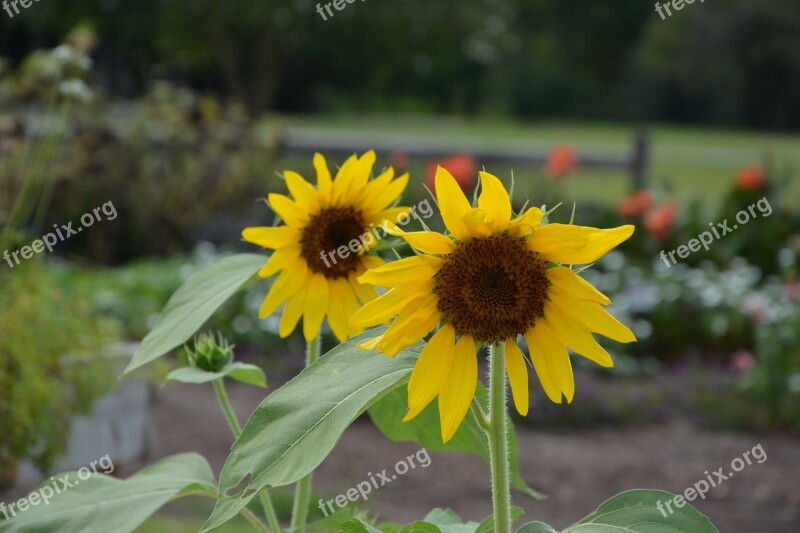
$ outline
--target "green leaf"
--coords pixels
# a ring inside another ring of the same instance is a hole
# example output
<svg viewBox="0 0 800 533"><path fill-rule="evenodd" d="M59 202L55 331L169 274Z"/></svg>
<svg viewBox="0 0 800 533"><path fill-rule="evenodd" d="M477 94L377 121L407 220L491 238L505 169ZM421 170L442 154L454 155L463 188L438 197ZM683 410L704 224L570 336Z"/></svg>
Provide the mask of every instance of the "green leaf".
<svg viewBox="0 0 800 533"><path fill-rule="evenodd" d="M638 489L624 492L606 501L593 513L569 528L565 529L563 533L659 533L669 531L699 533L718 533L717 529L712 525L708 518L687 503L678 508L673 501L671 508L674 512L670 513L665 504L676 497L666 491ZM660 501L663 512L658 506Z"/></svg>
<svg viewBox="0 0 800 533"><path fill-rule="evenodd" d="M191 494L205 494L215 498L217 491L212 472L206 460L197 454L187 453L166 458L144 469L124 481L106 475L94 474L84 480L75 472L54 476L58 481L68 476L67 481L75 486L62 488L63 483L55 481L61 492L52 496L46 505L43 500L36 506L31 507L5 522L0 519L0 529L7 533L23 532L80 531L111 531L121 533L133 531L163 506L173 499ZM46 484L36 492L41 495L54 491L50 485Z"/></svg>
<svg viewBox="0 0 800 533"><path fill-rule="evenodd" d="M373 405L369 410L369 414L375 424L386 437L393 441L402 442L414 441L419 443L429 450L464 452L477 454L489 463L489 450L486 436L471 410L451 440L444 444L441 437L439 415L437 402L433 402L415 418L407 422L401 422L407 411L407 389L403 387L395 390ZM513 424L509 421L508 437L510 450L511 480L514 487L537 499L545 499L545 496L527 486L520 476L517 455L517 442ZM488 392L485 386L479 382L476 396L481 405L488 409Z"/></svg>
<svg viewBox="0 0 800 533"><path fill-rule="evenodd" d="M354 518L340 523L336 530L339 533L382 533L381 530L364 520L359 518Z"/></svg>
<svg viewBox="0 0 800 533"><path fill-rule="evenodd" d="M473 522L463 523L462 519L450 509L439 509L437 508L428 513L421 522L434 525L443 533L475 533L480 524Z"/></svg>
<svg viewBox="0 0 800 533"><path fill-rule="evenodd" d="M183 344L212 316L214 312L251 279L266 262L265 256L254 254L239 254L224 258L202 271L194 275L174 293L162 311L154 328L145 338L123 374L124 375L151 362Z"/></svg>
<svg viewBox="0 0 800 533"><path fill-rule="evenodd" d="M557 531L550 526L544 523L539 521L531 522L525 524L518 529L515 533L557 533Z"/></svg>
<svg viewBox="0 0 800 533"><path fill-rule="evenodd" d="M269 395L254 412L233 447L220 476L220 498L213 513L204 526L204 531L215 529L234 517L263 487L282 486L295 482L314 470L328 455L349 425L375 401L395 388L406 383L419 354L421 344L403 351L392 359L374 351L357 348L355 344L382 334L383 328L377 328L336 347L289 382Z"/></svg>
<svg viewBox="0 0 800 533"><path fill-rule="evenodd" d="M397 532L399 533L444 533L441 529L435 525L422 521L418 521L411 524L406 525Z"/></svg>
<svg viewBox="0 0 800 533"><path fill-rule="evenodd" d="M339 531L341 524L353 518L354 510L349 506L340 509L328 516L310 523L306 526L308 531Z"/></svg>
<svg viewBox="0 0 800 533"><path fill-rule="evenodd" d="M494 531L494 515L492 514L482 521L481 523L475 531L475 533L489 533ZM512 524L516 522L524 513L524 509L515 506L511 508L511 512Z"/></svg>
<svg viewBox="0 0 800 533"><path fill-rule="evenodd" d="M211 372L193 367L185 367L174 370L167 375L165 381L168 382L179 382L191 384L202 384L211 382L221 378L226 377L248 384L260 387L266 387L266 378L264 372L260 367L250 364L238 362L229 365L217 372Z"/></svg>

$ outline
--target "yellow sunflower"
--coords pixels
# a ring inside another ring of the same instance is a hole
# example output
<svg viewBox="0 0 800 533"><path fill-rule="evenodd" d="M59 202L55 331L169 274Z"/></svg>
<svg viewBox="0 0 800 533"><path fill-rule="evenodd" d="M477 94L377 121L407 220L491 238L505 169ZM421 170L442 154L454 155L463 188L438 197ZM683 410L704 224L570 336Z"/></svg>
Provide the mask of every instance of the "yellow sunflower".
<svg viewBox="0 0 800 533"><path fill-rule="evenodd" d="M316 337L326 315L332 331L341 342L364 330L349 323L360 302L365 304L378 296L375 288L356 279L369 269L381 266L385 262L378 257L366 254L381 236L375 230L384 220L393 221L410 209L393 206L408 184L408 174L397 177L391 167L375 178L370 179L376 156L372 150L359 157L353 155L339 168L334 180L323 156L315 153L313 161L317 176L317 188L297 173L289 170L283 172L291 197L274 193L269 194L268 203L286 225L274 227L247 227L242 234L244 240L275 251L259 273L262 278L278 274L260 309L260 318L270 315L286 302L280 322L279 333L282 338L291 335L302 315L304 336L308 342Z"/></svg>
<svg viewBox="0 0 800 533"><path fill-rule="evenodd" d="M357 311L350 322L362 328L384 323L395 317L385 333L361 345L392 356L440 326L425 346L413 370L408 387L408 413L403 421L413 419L438 395L443 441L448 441L460 426L476 391L478 368L476 350L482 345L505 344L505 362L515 406L525 416L529 407L527 362L517 343L518 336L525 337L533 366L548 397L554 402L572 401L575 385L567 348L605 367L614 366L610 356L591 335L595 332L620 342L636 341L632 332L602 308L611 301L566 265L590 264L631 236L634 226L603 229L553 223L542 225L544 214L539 208L531 208L514 218L509 196L498 177L481 171L481 192L476 207L472 207L449 172L439 166L435 179L436 194L443 220L452 237L430 231L404 232L395 226L387 231L404 238L419 254L372 269L357 279L362 282L391 289Z"/></svg>

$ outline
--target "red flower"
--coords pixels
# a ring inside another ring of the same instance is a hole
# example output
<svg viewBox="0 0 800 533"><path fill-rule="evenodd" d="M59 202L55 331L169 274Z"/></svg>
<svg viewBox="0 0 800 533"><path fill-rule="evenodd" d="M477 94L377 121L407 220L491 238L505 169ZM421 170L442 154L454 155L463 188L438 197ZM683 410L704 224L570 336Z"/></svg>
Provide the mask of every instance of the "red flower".
<svg viewBox="0 0 800 533"><path fill-rule="evenodd" d="M675 202L669 201L658 207L653 208L645 213L643 222L646 228L652 237L657 240L663 240L669 233L675 221L677 210Z"/></svg>
<svg viewBox="0 0 800 533"><path fill-rule="evenodd" d="M427 164L427 178L428 185L431 191L435 191L435 177L438 166L441 166L450 172L464 192L470 196L475 185L475 181L478 171L477 163L474 157L470 154L463 153L450 156L437 161L432 161Z"/></svg>
<svg viewBox="0 0 800 533"><path fill-rule="evenodd" d="M618 204L617 209L621 217L634 217L640 215L651 208L653 202L652 195L648 189L642 189L637 191L632 195L621 200Z"/></svg>
<svg viewBox="0 0 800 533"><path fill-rule="evenodd" d="M546 165L546 169L551 178L555 180L561 179L565 177L576 169L578 165L577 153L570 145L560 145L553 148L550 153Z"/></svg>
<svg viewBox="0 0 800 533"><path fill-rule="evenodd" d="M408 166L409 162L409 158L407 152L398 151L394 151L389 157L389 163L396 171L400 171L404 169Z"/></svg>
<svg viewBox="0 0 800 533"><path fill-rule="evenodd" d="M765 173L763 167L759 165L753 164L745 167L740 170L737 176L736 182L736 186L741 189L750 190L759 190L764 184Z"/></svg>

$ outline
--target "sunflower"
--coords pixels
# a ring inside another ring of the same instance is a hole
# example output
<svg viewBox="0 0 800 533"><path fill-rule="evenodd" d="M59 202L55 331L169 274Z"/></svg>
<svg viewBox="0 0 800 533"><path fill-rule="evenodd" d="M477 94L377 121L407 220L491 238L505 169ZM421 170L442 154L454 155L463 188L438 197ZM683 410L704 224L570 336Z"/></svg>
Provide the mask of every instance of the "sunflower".
<svg viewBox="0 0 800 533"><path fill-rule="evenodd" d="M278 274L260 309L259 316L263 318L275 312L282 303L286 302L280 321L279 333L282 338L291 335L302 315L304 336L308 342L316 338L326 315L332 331L341 342L361 332L362 328L350 324L350 319L361 303L367 303L377 297L375 288L356 279L370 268L380 267L385 262L378 257L365 254L377 240L374 228L384 221L396 221L398 216L410 212L408 208L392 207L409 182L407 173L395 179L395 171L390 167L374 179L370 177L377 156L373 150L360 157L354 155L345 161L333 179L324 157L317 153L312 160L317 176L317 188L296 172L288 170L283 173L291 197L274 193L269 194L268 203L286 225L271 227L250 227L241 232L244 240L275 251L259 273L262 278Z"/></svg>
<svg viewBox="0 0 800 533"><path fill-rule="evenodd" d="M451 236L429 231L405 232L394 226L387 231L403 238L418 254L368 271L358 281L391 289L358 310L350 322L362 328L393 320L385 333L359 346L393 356L440 326L423 349L412 372L408 388L408 411L404 422L416 417L437 395L443 441L448 442L463 421L476 390L478 369L476 350L483 345L505 344L505 363L516 409L525 416L529 408L527 361L516 341L522 335L528 345L531 361L547 396L556 403L573 400L575 385L567 348L602 366L614 366L610 356L591 335L596 332L619 342L635 342L634 334L602 308L611 301L566 265L590 264L631 236L634 228L630 224L610 230L554 223L542 225L545 215L540 208L530 208L514 218L509 196L498 177L481 171L481 192L476 207L472 207L449 172L440 167L436 173L435 185L441 215Z"/></svg>

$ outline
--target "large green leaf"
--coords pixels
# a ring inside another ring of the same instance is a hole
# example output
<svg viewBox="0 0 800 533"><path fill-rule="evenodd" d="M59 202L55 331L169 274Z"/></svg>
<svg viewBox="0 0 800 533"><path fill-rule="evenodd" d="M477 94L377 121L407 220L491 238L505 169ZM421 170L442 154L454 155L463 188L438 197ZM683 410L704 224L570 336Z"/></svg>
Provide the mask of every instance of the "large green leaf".
<svg viewBox="0 0 800 533"><path fill-rule="evenodd" d="M477 454L489 463L489 450L486 436L471 410L451 440L446 444L442 442L439 415L437 402L433 402L415 418L407 422L401 422L407 411L407 391L404 386L387 395L369 409L369 414L376 426L391 440L402 442L413 441L418 442L430 450L465 452ZM513 424L509 421L508 438L509 442L512 483L516 488L537 499L543 499L544 496L527 486L520 476L517 457L517 443ZM477 399L484 408L488 408L488 392L482 384L478 382Z"/></svg>
<svg viewBox="0 0 800 533"><path fill-rule="evenodd" d="M38 506L31 507L5 522L0 517L0 530L9 533L48 533L56 531L110 531L121 533L133 531L164 505L173 499L191 494L206 494L214 498L217 490L210 467L203 457L190 453L169 457L142 470L125 481L101 474L93 474L85 480L76 472L54 476L58 480L66 479L72 488L64 488L63 482L55 481L60 493L54 494L53 486L46 484L34 493L40 495ZM46 505L40 497L44 495L53 494Z"/></svg>
<svg viewBox="0 0 800 533"><path fill-rule="evenodd" d="M605 502L593 513L569 528L565 529L563 533L652 533L671 532L718 533L717 529L712 525L708 518L684 501L684 505L678 508L673 502L670 509L675 512L670 513L665 503L676 498L672 494L659 490L639 490L624 491Z"/></svg>
<svg viewBox="0 0 800 533"><path fill-rule="evenodd" d="M392 359L374 351L357 348L356 344L381 333L379 329L370 331L336 347L285 385L269 395L253 413L233 447L220 476L220 497L212 515L204 526L204 531L215 529L234 517L263 487L282 486L295 482L314 470L331 451L349 425L376 400L407 381L419 353L419 346L405 350Z"/></svg>
<svg viewBox="0 0 800 533"><path fill-rule="evenodd" d="M157 322L153 329L145 338L123 374L124 375L160 357L185 343L212 316L214 312L251 279L266 262L265 256L254 254L239 254L224 258L188 279L172 296L161 313Z"/></svg>

